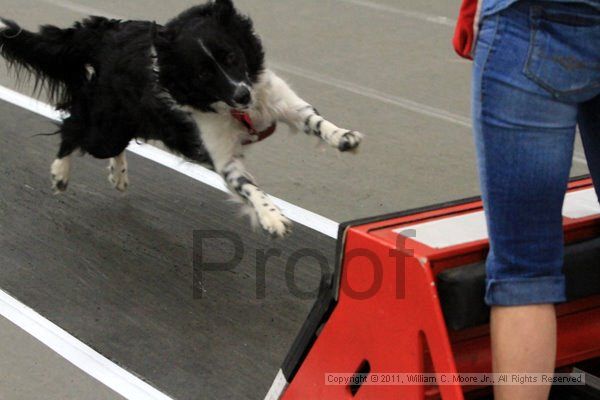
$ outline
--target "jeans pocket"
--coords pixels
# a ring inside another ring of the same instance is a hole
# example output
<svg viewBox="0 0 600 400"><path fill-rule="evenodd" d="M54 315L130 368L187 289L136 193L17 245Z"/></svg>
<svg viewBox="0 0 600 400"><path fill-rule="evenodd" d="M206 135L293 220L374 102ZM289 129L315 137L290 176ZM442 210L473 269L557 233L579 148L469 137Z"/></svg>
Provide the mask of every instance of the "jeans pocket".
<svg viewBox="0 0 600 400"><path fill-rule="evenodd" d="M600 90L600 13L585 8L564 5L556 7L546 6L531 6L531 35L529 52L524 70L525 75L560 101L571 102L583 102L596 96Z"/></svg>

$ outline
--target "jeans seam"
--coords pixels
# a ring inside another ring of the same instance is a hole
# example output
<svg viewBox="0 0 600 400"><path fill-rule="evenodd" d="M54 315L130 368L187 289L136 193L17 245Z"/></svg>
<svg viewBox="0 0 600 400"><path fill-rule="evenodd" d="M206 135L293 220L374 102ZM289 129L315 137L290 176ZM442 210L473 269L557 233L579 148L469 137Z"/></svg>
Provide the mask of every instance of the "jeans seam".
<svg viewBox="0 0 600 400"><path fill-rule="evenodd" d="M478 118L482 121L483 111L483 101L485 90L485 82L484 77L488 71L489 61L492 55L495 54L496 48L496 44L499 32L500 18L500 14L497 14L493 17L496 19L495 23L494 32L490 45L484 60L482 64L481 71L481 88L479 101L480 103L480 108Z"/></svg>
<svg viewBox="0 0 600 400"><path fill-rule="evenodd" d="M534 48L534 44L537 37L539 21L535 17L540 13L532 7L530 14L530 22L531 26L530 41L526 60L525 65L523 69L523 74L528 78L541 86L541 83L537 81L533 75L530 71L530 66L533 55Z"/></svg>
<svg viewBox="0 0 600 400"><path fill-rule="evenodd" d="M486 91L485 76L489 69L489 61L496 52L499 35L501 19L501 13L496 13L493 17L495 20L494 33L490 42L490 45L482 65L481 68L481 86L479 102L479 114L477 118L481 125L479 128L481 130L480 135L483 136L484 114L484 99ZM490 211L489 203L485 206L486 218L487 219ZM487 202L485 196L481 196L485 204ZM485 155L481 162L485 163ZM483 167L487 169L487 165ZM479 139L483 141L483 138ZM491 240L491 234L490 236L490 242Z"/></svg>

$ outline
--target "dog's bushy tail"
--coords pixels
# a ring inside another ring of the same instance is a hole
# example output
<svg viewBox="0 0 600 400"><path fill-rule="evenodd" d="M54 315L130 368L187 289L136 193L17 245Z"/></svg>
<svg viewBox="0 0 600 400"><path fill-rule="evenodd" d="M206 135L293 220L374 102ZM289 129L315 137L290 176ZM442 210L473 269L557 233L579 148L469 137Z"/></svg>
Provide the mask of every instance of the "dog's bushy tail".
<svg viewBox="0 0 600 400"><path fill-rule="evenodd" d="M17 74L17 78L21 79L24 72L35 79L34 91L38 93L41 89L46 88L52 100L58 103L67 101L68 92L67 87L72 81L76 68L81 68L81 56L73 44L74 29L62 29L49 25L41 27L37 34L24 29L13 21L0 18L0 53L7 61Z"/></svg>

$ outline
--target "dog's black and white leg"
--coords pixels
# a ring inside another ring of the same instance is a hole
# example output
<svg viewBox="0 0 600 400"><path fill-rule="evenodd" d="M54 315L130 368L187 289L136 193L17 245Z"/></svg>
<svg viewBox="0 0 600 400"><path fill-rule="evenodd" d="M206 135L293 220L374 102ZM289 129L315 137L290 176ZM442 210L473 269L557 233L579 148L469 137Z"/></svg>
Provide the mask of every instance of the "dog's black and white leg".
<svg viewBox="0 0 600 400"><path fill-rule="evenodd" d="M203 142L210 155L214 168L223 178L227 186L237 200L241 200L245 206L245 211L251 218L254 224L259 226L273 237L283 237L291 232L292 223L273 202L271 198L257 186L254 179L246 169L242 161L242 149L240 132L237 132L228 115L224 117L217 114L206 113L196 119L199 123Z"/></svg>
<svg viewBox="0 0 600 400"><path fill-rule="evenodd" d="M307 104L305 105L297 106L294 110L303 121L302 125L305 133L314 135L321 138L325 142L343 152L356 150L363 139L363 135L359 132L341 128L322 117L312 105Z"/></svg>
<svg viewBox="0 0 600 400"><path fill-rule="evenodd" d="M250 216L254 224L258 224L268 233L274 237L284 237L291 232L292 222L284 216L280 209L274 204L269 196L257 186L253 178L246 170L240 159L235 158L230 161L219 171L231 192L241 198L248 207L247 212Z"/></svg>
<svg viewBox="0 0 600 400"><path fill-rule="evenodd" d="M121 154L116 157L110 159L109 164L109 174L108 179L115 189L122 192L126 191L129 185L128 172L128 166L125 152L124 150Z"/></svg>
<svg viewBox="0 0 600 400"><path fill-rule="evenodd" d="M264 74L264 79L268 82L271 107L275 110L279 119L297 130L303 131L308 134L314 135L320 138L325 142L341 151L348 151L355 150L362 141L363 135L356 131L340 128L320 115L314 107L302 99L291 89L287 83L271 71L267 70Z"/></svg>

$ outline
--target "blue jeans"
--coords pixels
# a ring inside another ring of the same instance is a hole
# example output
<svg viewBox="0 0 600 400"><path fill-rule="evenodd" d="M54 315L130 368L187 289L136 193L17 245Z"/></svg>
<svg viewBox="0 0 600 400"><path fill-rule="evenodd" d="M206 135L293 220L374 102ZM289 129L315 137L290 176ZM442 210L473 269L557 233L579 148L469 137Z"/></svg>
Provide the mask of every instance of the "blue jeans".
<svg viewBox="0 0 600 400"><path fill-rule="evenodd" d="M565 302L565 281L563 273L563 251L562 208L571 168L576 127L579 123L589 167L595 182L600 183L600 11L586 5L523 0L502 11L484 18L476 45L473 76L473 118L480 179L490 238L490 251L487 262L487 281L486 302L490 305L507 306Z"/></svg>

